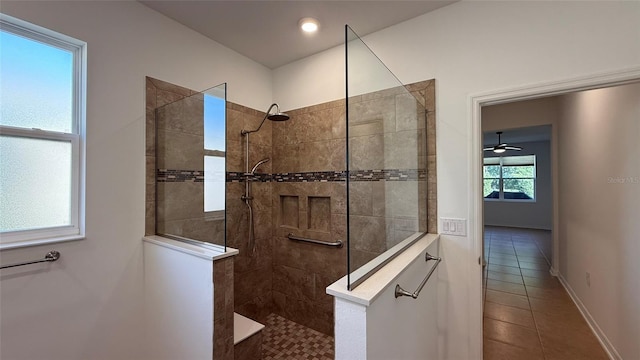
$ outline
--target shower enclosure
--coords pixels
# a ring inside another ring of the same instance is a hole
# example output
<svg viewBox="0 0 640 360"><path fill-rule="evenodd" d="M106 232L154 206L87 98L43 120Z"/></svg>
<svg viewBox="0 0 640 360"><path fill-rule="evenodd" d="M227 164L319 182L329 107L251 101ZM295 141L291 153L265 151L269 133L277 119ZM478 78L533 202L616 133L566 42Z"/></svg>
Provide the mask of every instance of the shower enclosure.
<svg viewBox="0 0 640 360"><path fill-rule="evenodd" d="M226 84L222 84L205 91L189 95L155 109L156 151L156 233L167 237L178 238L185 241L196 241L214 244L225 247L225 209L226 109Z"/></svg>
<svg viewBox="0 0 640 360"><path fill-rule="evenodd" d="M434 84L430 81L404 86L366 45L350 27L345 26L346 76L346 91L347 175L348 266L348 282L350 290L354 288L405 248L426 234L428 230L435 231L435 216L428 211L435 211L435 185L435 144L427 143L428 133L435 139ZM430 208L427 204L428 199L432 199ZM428 175L427 167L429 163L431 168Z"/></svg>
<svg viewBox="0 0 640 360"><path fill-rule="evenodd" d="M225 100L225 84L200 93L191 92L187 89L164 92L157 100L164 103L151 107L148 114L155 112L152 146L147 148L148 172L154 175L147 180L147 223L147 233L213 244L238 249L226 278L233 283L233 298L225 300L236 313L267 325L288 321L318 331L326 344L331 344L334 328L334 298L326 293L327 287L348 274L349 289L353 289L402 250L428 232L436 232L435 159L435 82L430 80L403 86L351 29L346 27L347 98L281 112L277 104L272 104L265 112Z"/></svg>

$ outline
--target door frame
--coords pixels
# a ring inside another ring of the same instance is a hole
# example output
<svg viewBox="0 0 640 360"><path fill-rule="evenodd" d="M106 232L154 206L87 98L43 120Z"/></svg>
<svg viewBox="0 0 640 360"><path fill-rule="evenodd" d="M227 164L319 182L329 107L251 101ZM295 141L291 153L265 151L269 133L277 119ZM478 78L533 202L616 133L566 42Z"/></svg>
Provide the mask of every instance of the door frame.
<svg viewBox="0 0 640 360"><path fill-rule="evenodd" d="M468 216L471 247L469 263L479 265L469 267L469 279L473 279L468 284L470 319L469 353L481 356L483 345L483 315L482 292L483 222L482 175L483 151L481 107L559 95L580 91L626 84L640 80L640 67L631 67L603 73L596 73L584 76L521 86L472 94L468 98L469 133L471 137L471 145L468 152L468 167L470 187ZM555 276L560 270L558 227L558 200L557 161L553 161L552 170L553 213L552 218L552 232L553 242L551 274ZM557 155L557 125L552 133L552 157Z"/></svg>

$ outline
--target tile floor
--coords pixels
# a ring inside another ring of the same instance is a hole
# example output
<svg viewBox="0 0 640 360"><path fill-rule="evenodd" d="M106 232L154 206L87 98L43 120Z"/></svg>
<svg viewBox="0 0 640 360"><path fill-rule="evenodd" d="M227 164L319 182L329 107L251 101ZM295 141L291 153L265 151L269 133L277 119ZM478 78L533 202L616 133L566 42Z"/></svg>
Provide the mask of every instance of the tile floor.
<svg viewBox="0 0 640 360"><path fill-rule="evenodd" d="M577 308L558 279L549 274L549 265L551 242L550 231L496 227L485 227L485 259L487 263L483 276L485 296L484 309L484 360L522 360L537 359L546 360L572 360L609 359Z"/></svg>
<svg viewBox="0 0 640 360"><path fill-rule="evenodd" d="M271 313L267 318L263 332L263 360L286 359L325 360L334 360L334 338L296 323L276 314Z"/></svg>

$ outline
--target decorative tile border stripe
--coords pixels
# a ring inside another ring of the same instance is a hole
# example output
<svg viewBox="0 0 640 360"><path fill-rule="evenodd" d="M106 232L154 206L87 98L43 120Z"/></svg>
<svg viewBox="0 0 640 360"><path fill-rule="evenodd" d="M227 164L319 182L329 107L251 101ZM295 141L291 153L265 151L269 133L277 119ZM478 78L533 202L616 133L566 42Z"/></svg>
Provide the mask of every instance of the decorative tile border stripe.
<svg viewBox="0 0 640 360"><path fill-rule="evenodd" d="M181 170L161 169L157 169L156 176L156 182L204 182L204 171L196 170Z"/></svg>
<svg viewBox="0 0 640 360"><path fill-rule="evenodd" d="M342 182L346 181L346 171L320 171L318 172L303 172L287 173L265 174L257 174L250 176L250 180L256 182ZM409 181L426 180L426 170L422 169L386 169L384 170L358 170L350 172L350 181ZM204 171L179 170L157 169L157 182L204 182ZM242 182L246 179L243 172L226 172L226 182Z"/></svg>
<svg viewBox="0 0 640 360"><path fill-rule="evenodd" d="M426 180L426 169L384 169L382 170L362 170L352 171L350 174L350 181L409 181Z"/></svg>
<svg viewBox="0 0 640 360"><path fill-rule="evenodd" d="M345 181L346 177L346 171L326 171L324 172L307 172L285 173L278 173L273 175L273 181L278 182L328 182Z"/></svg>
<svg viewBox="0 0 640 360"><path fill-rule="evenodd" d="M226 182L244 182L245 176L243 172L226 172ZM272 174L266 174L258 173L249 177L251 181L258 182L268 182L272 181Z"/></svg>

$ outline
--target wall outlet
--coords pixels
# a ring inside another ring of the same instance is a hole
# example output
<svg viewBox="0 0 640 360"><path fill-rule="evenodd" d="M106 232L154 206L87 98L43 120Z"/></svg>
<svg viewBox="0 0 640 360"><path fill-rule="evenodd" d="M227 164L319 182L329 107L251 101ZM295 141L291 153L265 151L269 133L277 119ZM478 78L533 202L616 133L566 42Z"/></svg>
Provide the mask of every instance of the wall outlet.
<svg viewBox="0 0 640 360"><path fill-rule="evenodd" d="M586 272L586 283L589 288L591 284L590 274L589 272Z"/></svg>
<svg viewBox="0 0 640 360"><path fill-rule="evenodd" d="M441 224L439 233L460 236L467 236L467 219L447 218L441 218Z"/></svg>

